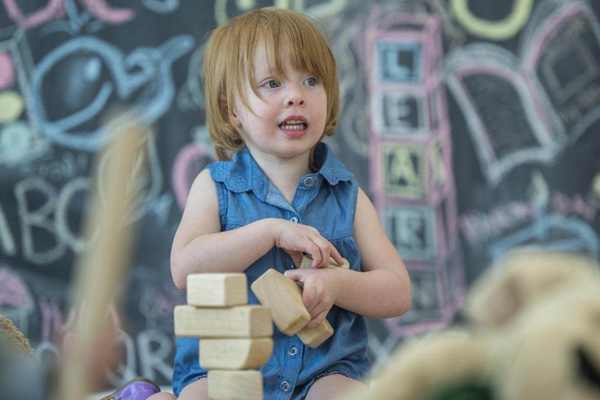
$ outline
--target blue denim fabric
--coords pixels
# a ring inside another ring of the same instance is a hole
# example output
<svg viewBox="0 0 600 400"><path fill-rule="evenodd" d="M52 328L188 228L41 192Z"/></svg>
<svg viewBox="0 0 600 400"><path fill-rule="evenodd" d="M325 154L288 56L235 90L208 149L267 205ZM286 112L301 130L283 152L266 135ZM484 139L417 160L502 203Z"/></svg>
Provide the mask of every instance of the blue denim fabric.
<svg viewBox="0 0 600 400"><path fill-rule="evenodd" d="M349 261L350 269L361 271L360 254L353 235L353 225L358 189L358 185L351 174L325 143L320 143L316 149L314 157L319 172L306 175L299 180L291 205L265 175L246 148L237 153L232 161L214 163L208 167L217 189L222 230L232 230L264 218L282 218L313 226L340 251L341 255ZM305 346L296 335L289 337L283 334L274 326L274 352L267 364L260 368L264 378L265 400L302 399L316 379L323 376L338 373L359 380L370 371L370 363L367 357L367 328L363 317L334 305L327 317L335 331L334 335L315 350ZM173 388L176 395L187 385L206 375L207 371L201 368L198 361L199 351L199 339L178 338L173 378ZM286 252L278 248L274 248L247 269L249 304L260 304L249 286L269 268L274 268L280 272L293 268L291 259Z"/></svg>

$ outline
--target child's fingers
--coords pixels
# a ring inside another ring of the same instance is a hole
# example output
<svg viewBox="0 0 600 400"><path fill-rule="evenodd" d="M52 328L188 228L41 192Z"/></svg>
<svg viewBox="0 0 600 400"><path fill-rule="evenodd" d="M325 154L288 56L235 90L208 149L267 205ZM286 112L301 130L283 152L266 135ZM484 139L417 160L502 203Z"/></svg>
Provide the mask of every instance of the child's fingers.
<svg viewBox="0 0 600 400"><path fill-rule="evenodd" d="M325 253L325 249L322 247L324 246L323 239L317 238L311 238L311 240L315 246L315 251L312 253L310 253L312 258L312 264L313 268L318 268L322 267L325 262L329 259L328 253Z"/></svg>
<svg viewBox="0 0 600 400"><path fill-rule="evenodd" d="M325 310L321 312L309 322L306 326L308 329L314 328L320 325L325 319L328 313L328 310Z"/></svg>
<svg viewBox="0 0 600 400"><path fill-rule="evenodd" d="M320 262L316 263L313 257L313 268L324 268L328 266L331 255L332 249L335 249L331 243L324 238L320 237L321 238L315 238L314 242L319 248L321 256Z"/></svg>
<svg viewBox="0 0 600 400"><path fill-rule="evenodd" d="M305 285L303 289L302 296L302 301L310 315L312 309L316 306L317 294L317 290L316 286L312 285ZM302 271L305 272L307 271Z"/></svg>
<svg viewBox="0 0 600 400"><path fill-rule="evenodd" d="M338 265L342 265L344 264L346 260L343 258L339 252L335 247L336 246L331 245L331 256Z"/></svg>

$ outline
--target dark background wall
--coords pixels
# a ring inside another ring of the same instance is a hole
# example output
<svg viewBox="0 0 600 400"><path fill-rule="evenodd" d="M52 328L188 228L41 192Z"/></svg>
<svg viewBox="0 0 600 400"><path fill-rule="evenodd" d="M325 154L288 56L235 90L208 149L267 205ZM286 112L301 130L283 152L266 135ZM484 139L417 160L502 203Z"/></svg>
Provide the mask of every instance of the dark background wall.
<svg viewBox="0 0 600 400"><path fill-rule="evenodd" d="M469 284L498 257L511 249L550 248L582 252L599 259L600 141L600 3L580 0L481 0L363 1L353 0L205 1L149 0L122 2L106 0L1 1L0 6L0 313L11 318L36 348L45 363L58 359L67 331L76 333L83 309L69 307L70 281L75 261L86 248L80 226L86 214L94 157L111 133L100 121L112 104L140 106L146 124L147 165L142 182L133 187L138 204L126 223L137 223L136 251L129 268L124 311L110 311L105 321L121 333L114 347L122 351L122 359L107 371L106 380L113 385L139 374L167 385L171 377L174 346L172 309L186 299L172 284L169 269L170 247L192 179L213 157L205 126L204 101L199 82L199 59L206 34L219 24L247 9L273 5L310 11L325 23L337 58L343 102L340 127L329 142L374 201L388 233L409 268L413 284L414 310L397 320L369 321L371 357L378 364L402 338L449 325L455 318Z"/></svg>

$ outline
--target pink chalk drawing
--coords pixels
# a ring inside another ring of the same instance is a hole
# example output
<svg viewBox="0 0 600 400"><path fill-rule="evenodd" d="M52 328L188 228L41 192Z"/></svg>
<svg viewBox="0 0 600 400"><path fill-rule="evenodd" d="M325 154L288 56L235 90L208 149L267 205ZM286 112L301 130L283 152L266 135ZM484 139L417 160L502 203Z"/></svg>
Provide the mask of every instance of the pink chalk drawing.
<svg viewBox="0 0 600 400"><path fill-rule="evenodd" d="M0 308L15 308L24 309L28 311L33 311L34 305L31 294L26 285L20 276L6 267L2 267L0 270Z"/></svg>
<svg viewBox="0 0 600 400"><path fill-rule="evenodd" d="M132 20L135 16L135 11L130 9L123 9L110 7L105 0L82 0L82 2L90 13L97 18L109 24L115 25L124 23Z"/></svg>
<svg viewBox="0 0 600 400"><path fill-rule="evenodd" d="M49 0L45 7L29 15L24 15L22 11L18 5L16 0L2 0L8 13L9 18L19 25L21 28L28 29L44 24L50 21L59 19L65 16L64 0Z"/></svg>
<svg viewBox="0 0 600 400"><path fill-rule="evenodd" d="M215 160L210 151L204 145L196 143L191 143L180 150L175 160L172 172L172 183L179 208L184 209L191 186L195 178L202 170L206 165Z"/></svg>
<svg viewBox="0 0 600 400"><path fill-rule="evenodd" d="M372 24L365 35L369 77L368 86L370 97L370 135L371 161L370 181L375 206L392 241L403 258L411 276L413 301L413 309L403 317L385 320L385 325L391 335L401 337L448 326L462 303L467 288L458 237L456 190L452 167L452 147L449 118L443 81L443 56L441 24L439 19L433 15L400 13L383 17Z"/></svg>
<svg viewBox="0 0 600 400"><path fill-rule="evenodd" d="M8 53L4 52L0 52L0 91L10 89L15 83L15 70L13 61L11 57Z"/></svg>
<svg viewBox="0 0 600 400"><path fill-rule="evenodd" d="M34 313L35 309L33 298L31 293L22 279L18 274L9 268L0 265L0 313L11 320L26 337L29 333L29 317Z"/></svg>

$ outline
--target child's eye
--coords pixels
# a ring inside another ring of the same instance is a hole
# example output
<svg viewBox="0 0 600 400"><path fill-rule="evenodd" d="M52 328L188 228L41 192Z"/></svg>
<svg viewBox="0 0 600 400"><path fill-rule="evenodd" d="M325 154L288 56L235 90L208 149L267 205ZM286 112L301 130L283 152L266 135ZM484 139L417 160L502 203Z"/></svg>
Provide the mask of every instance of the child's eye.
<svg viewBox="0 0 600 400"><path fill-rule="evenodd" d="M316 78L312 77L310 77L306 79L305 82L308 86L314 86L318 83Z"/></svg>
<svg viewBox="0 0 600 400"><path fill-rule="evenodd" d="M271 88L276 88L280 87L280 83L275 80L272 79L272 80L267 81L265 84L266 87Z"/></svg>

